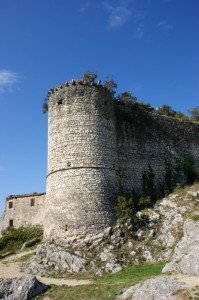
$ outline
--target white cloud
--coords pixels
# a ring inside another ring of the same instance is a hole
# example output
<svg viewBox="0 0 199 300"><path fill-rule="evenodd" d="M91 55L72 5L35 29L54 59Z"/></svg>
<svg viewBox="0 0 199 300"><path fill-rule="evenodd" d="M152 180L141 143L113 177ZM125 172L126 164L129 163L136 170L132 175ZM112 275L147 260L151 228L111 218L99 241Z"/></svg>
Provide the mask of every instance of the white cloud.
<svg viewBox="0 0 199 300"><path fill-rule="evenodd" d="M103 4L106 9L108 13L108 28L111 30L115 30L122 26L125 22L127 22L132 13L131 9L127 1L120 1L120 4L116 6L113 6L106 1L107 2L103 2Z"/></svg>
<svg viewBox="0 0 199 300"><path fill-rule="evenodd" d="M157 28L161 29L165 31L169 31L173 29L174 27L174 25L173 24L169 24L167 21L163 20L161 21L157 24Z"/></svg>
<svg viewBox="0 0 199 300"><path fill-rule="evenodd" d="M15 83L19 80L19 77L17 73L9 70L0 70L0 93L8 92L12 92L13 91L13 87Z"/></svg>

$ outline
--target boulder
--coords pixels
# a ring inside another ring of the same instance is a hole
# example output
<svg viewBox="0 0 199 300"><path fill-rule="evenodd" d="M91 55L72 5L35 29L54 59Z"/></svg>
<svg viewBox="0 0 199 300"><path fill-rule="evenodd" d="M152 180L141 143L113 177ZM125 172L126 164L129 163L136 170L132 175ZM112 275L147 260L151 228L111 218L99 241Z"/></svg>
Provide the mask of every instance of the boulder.
<svg viewBox="0 0 199 300"><path fill-rule="evenodd" d="M147 280L144 282L131 287L127 289L120 295L115 299L118 300L166 300L170 297L180 289L182 288L183 284L177 281L178 280L174 280L164 277L155 277L157 278Z"/></svg>
<svg viewBox="0 0 199 300"><path fill-rule="evenodd" d="M61 247L57 247L56 245L52 244L50 244L46 242L38 246L36 253L36 255L31 258L29 266L26 271L28 273L41 275L41 276L45 275L49 275L58 271L61 273L76 273L83 272L85 267L85 259L76 255L72 254Z"/></svg>
<svg viewBox="0 0 199 300"><path fill-rule="evenodd" d="M48 286L38 281L36 277L29 275L27 275L20 278L6 279L0 280L0 299L9 300L28 300L47 290Z"/></svg>
<svg viewBox="0 0 199 300"><path fill-rule="evenodd" d="M183 236L182 238L176 246L175 249L174 254L169 263L167 263L163 270L163 272L175 272L192 275L199 276L199 225L199 221L187 220L186 220L183 227Z"/></svg>

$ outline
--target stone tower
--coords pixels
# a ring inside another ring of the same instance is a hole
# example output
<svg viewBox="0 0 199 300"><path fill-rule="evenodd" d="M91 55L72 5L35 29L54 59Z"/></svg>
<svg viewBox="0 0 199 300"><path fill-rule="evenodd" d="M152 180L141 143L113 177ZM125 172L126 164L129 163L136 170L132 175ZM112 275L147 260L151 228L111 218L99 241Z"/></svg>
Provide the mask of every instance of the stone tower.
<svg viewBox="0 0 199 300"><path fill-rule="evenodd" d="M110 93L107 89L100 85L90 83L86 83L80 80L72 81L49 91L48 114L48 165L46 205L46 218L44 224L45 239L54 236L61 238L77 235L97 233L114 223L114 208L119 185L119 177L117 167L117 154L114 111L112 98Z"/></svg>

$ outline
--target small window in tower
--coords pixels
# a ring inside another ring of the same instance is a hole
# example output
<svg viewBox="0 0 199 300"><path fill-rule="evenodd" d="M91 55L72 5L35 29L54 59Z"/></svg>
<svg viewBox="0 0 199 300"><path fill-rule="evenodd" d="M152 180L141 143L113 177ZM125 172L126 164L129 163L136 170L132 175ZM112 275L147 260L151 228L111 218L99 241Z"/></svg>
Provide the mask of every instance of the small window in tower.
<svg viewBox="0 0 199 300"><path fill-rule="evenodd" d="M13 219L10 219L9 222L9 227L13 227L14 226L13 221Z"/></svg>
<svg viewBox="0 0 199 300"><path fill-rule="evenodd" d="M58 105L61 105L62 104L62 100L60 100L62 99L58 100Z"/></svg>
<svg viewBox="0 0 199 300"><path fill-rule="evenodd" d="M9 203L9 208L13 208L13 202L11 200Z"/></svg>
<svg viewBox="0 0 199 300"><path fill-rule="evenodd" d="M67 162L67 166L68 168L71 167L71 162Z"/></svg>
<svg viewBox="0 0 199 300"><path fill-rule="evenodd" d="M30 201L30 206L34 206L35 204L35 199L33 197Z"/></svg>

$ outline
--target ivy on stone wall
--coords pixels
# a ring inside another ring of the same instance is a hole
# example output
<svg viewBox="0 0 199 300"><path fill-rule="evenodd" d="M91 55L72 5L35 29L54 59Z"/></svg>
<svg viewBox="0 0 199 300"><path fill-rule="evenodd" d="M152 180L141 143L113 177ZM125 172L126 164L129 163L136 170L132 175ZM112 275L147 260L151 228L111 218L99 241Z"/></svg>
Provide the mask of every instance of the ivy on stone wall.
<svg viewBox="0 0 199 300"><path fill-rule="evenodd" d="M178 161L180 168L184 174L186 180L186 184L193 184L194 182L197 178L197 173L195 169L194 163L191 157L188 156L184 154L179 156L178 157Z"/></svg>
<svg viewBox="0 0 199 300"><path fill-rule="evenodd" d="M154 197L155 196L154 191L154 176L155 178L151 165L150 167L150 163L147 170L143 172L142 176L143 186L143 192L145 197L148 197L148 195L151 199L151 201Z"/></svg>
<svg viewBox="0 0 199 300"><path fill-rule="evenodd" d="M197 179L197 175L194 164L193 160L188 156L184 154L183 155L179 155L177 158L177 164L176 166L172 166L172 164L166 161L165 162L165 179L164 190L164 194L167 195L173 191L175 187L179 184L181 185L188 184L193 184L196 179Z"/></svg>
<svg viewBox="0 0 199 300"><path fill-rule="evenodd" d="M134 202L132 198L133 197L128 198L120 195L120 196L117 197L117 204L115 208L116 212L116 216L120 223L124 223L128 220L130 219L132 221L134 213Z"/></svg>
<svg viewBox="0 0 199 300"><path fill-rule="evenodd" d="M167 195L172 192L176 185L177 181L177 176L176 169L172 166L170 162L165 161L165 179L164 190L164 194Z"/></svg>

